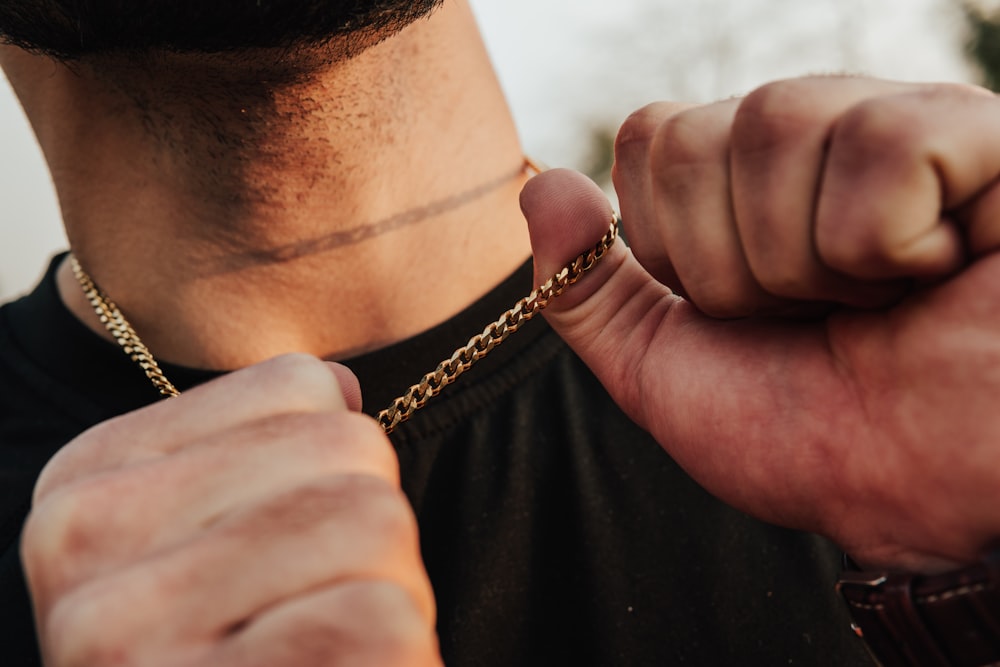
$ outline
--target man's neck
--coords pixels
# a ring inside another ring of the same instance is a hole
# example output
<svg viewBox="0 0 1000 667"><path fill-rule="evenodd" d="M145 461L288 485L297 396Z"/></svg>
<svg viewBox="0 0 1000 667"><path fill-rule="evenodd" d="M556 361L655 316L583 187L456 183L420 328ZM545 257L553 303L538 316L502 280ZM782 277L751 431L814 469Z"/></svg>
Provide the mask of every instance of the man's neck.
<svg viewBox="0 0 1000 667"><path fill-rule="evenodd" d="M527 234L517 206L517 194L526 177L515 131L466 4L452 1L430 18L354 58L272 87L204 86L213 77L183 70L183 58L170 82L117 91L107 80L59 67L52 81L21 94L52 168L73 250L87 271L120 306L157 358L193 366L224 369L244 366L290 350L338 359L409 337L453 315L505 277L528 256ZM100 330L66 266L58 279L63 300L85 323ZM16 88L20 56L6 64Z"/></svg>

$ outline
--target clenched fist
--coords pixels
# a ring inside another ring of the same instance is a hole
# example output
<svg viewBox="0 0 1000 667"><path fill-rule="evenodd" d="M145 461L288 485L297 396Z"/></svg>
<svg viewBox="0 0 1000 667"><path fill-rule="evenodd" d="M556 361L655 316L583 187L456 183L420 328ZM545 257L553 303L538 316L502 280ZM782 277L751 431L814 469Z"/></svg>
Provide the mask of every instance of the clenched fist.
<svg viewBox="0 0 1000 667"><path fill-rule="evenodd" d="M1000 102L986 91L965 86L900 84L860 78L828 77L776 82L739 99L702 107L658 103L632 115L619 134L614 175L631 250L618 243L596 269L546 310L546 317L597 374L621 406L706 488L733 505L766 520L829 535L865 566L934 571L977 560L1000 535L1000 260ZM555 171L532 180L523 193L540 280L596 240L606 228L610 210L600 191L576 174Z"/></svg>
<svg viewBox="0 0 1000 667"><path fill-rule="evenodd" d="M399 488L396 456L376 423L347 409L360 399L356 383L347 371L305 356L286 356L230 375L183 395L92 428L63 449L43 471L23 538L23 559L33 597L45 662L53 667L116 665L426 665L440 664L434 627L434 600L419 554L416 522Z"/></svg>

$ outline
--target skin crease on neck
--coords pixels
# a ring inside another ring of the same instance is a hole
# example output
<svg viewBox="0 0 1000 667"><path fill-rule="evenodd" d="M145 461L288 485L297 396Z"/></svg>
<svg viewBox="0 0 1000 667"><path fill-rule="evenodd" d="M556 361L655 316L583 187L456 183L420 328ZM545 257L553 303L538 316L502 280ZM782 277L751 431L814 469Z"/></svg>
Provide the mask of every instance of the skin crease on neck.
<svg viewBox="0 0 1000 667"><path fill-rule="evenodd" d="M335 360L398 341L427 329L462 310L523 263L530 253L526 226L518 207L518 193L528 176L520 171L522 149L471 12L465 0L450 0L432 14L350 59L320 66L274 87L239 93L218 85L219 73L202 71L200 61L179 57L172 81L129 87L79 65L69 66L7 46L0 48L0 60L33 125L52 172L72 249L90 275L121 308L157 359L199 368L235 369L293 350ZM59 293L71 311L94 331L106 336L65 262L58 274Z"/></svg>

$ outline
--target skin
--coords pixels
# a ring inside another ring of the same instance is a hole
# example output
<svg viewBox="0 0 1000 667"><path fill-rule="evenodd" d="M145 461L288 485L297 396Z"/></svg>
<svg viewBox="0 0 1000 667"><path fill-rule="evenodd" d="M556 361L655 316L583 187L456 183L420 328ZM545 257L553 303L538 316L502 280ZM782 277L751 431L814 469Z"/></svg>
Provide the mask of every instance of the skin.
<svg viewBox="0 0 1000 667"><path fill-rule="evenodd" d="M158 358L190 366L227 370L244 367L293 350L328 359L342 358L407 338L450 317L510 274L531 252L516 197L528 175L517 173L524 155L468 5L454 2L351 60L317 66L309 76L265 92L247 82L243 66L227 57L171 56L158 68L121 73L109 84L104 69L62 66L11 47L3 47L0 60L32 122L52 172L71 246L87 271L117 303ZM473 202L420 218L415 223L350 244L327 244L329 238L440 202L500 179L507 179ZM80 318L101 331L66 266L59 275L62 297ZM303 67L324 59L305 53ZM287 248L305 248L289 259Z"/></svg>
<svg viewBox="0 0 1000 667"><path fill-rule="evenodd" d="M590 277L545 312L549 321L599 376L619 404L707 489L733 505L771 522L826 534L867 567L933 572L977 560L1000 536L1000 448L993 400L1000 364L1000 267L993 251L998 247L1000 148L990 129L997 123L998 100L990 93L966 86L901 84L854 78L814 78L773 83L742 99L696 108L661 103L641 110L624 123L616 147L615 179L632 253L619 244ZM593 186L571 172L546 174L527 185L523 197L541 277L568 259L562 243L597 239L607 226L608 205ZM670 287L686 292L691 300L680 299Z"/></svg>
<svg viewBox="0 0 1000 667"><path fill-rule="evenodd" d="M360 392L349 373L306 355L286 355L228 376L224 380L98 426L63 449L46 468L36 488L32 513L25 529L23 557L32 592L45 662L50 665L154 664L159 665L438 665L433 594L420 558L416 522L399 485L396 457L377 424L357 413ZM274 391L259 392L262 383Z"/></svg>
<svg viewBox="0 0 1000 667"><path fill-rule="evenodd" d="M433 607L386 441L366 419L353 414L357 391L342 372L302 356L265 360L294 350L329 359L400 339L456 313L523 260L528 248L515 209L523 177L451 212L347 246L275 259L274 248L295 247L477 187L517 168L521 151L465 4L451 2L429 19L346 63L318 68L256 109L229 62L178 57L167 71L183 71L172 84L224 77L237 97L203 97L236 147L219 152L214 124L172 123L153 112L154 140L129 100L158 99L156 87L130 87L131 97L99 77L8 48L0 57L34 124L53 171L74 251L134 322L156 356L189 365L247 369L181 397L98 427L69 444L42 474L22 549L48 663L221 664L276 661L292 664L434 664ZM913 86L851 78L815 78L772 84L744 98L700 108L661 103L632 115L619 134L615 178L633 251L618 243L600 266L546 311L552 325L597 373L617 401L711 492L764 519L829 535L866 566L934 571L975 560L1000 532L1000 448L993 400L1000 354L996 260L997 101L984 91L954 86ZM576 174L557 170L533 179L520 194L541 280L603 234L611 211L598 189ZM60 284L67 306L99 332L66 271ZM292 552L305 563L300 577L278 577ZM332 541L349 546L339 558L328 557ZM359 622L358 604L383 622ZM314 511L326 520L294 523ZM179 484L193 491L175 499Z"/></svg>
<svg viewBox="0 0 1000 667"><path fill-rule="evenodd" d="M323 362L406 338L455 314L517 268L529 255L528 233L518 207L523 153L467 4L456 2L347 62L303 55L311 73L263 94L228 57L171 56L161 79L125 70L110 81L106 72L80 63L70 68L11 47L0 48L0 61L29 115L52 170L73 252L125 311L159 358L207 368L248 368L231 379L100 426L69 443L42 473L22 543L22 554L47 665L162 664L438 665L433 598L417 548L415 519L399 489L393 449L374 422L358 414L361 392L340 399L341 384ZM67 307L97 332L102 330L64 266L58 282ZM414 221L346 245L328 242L359 226L379 231L381 222L424 208ZM441 204L478 187L480 194L448 207Z"/></svg>

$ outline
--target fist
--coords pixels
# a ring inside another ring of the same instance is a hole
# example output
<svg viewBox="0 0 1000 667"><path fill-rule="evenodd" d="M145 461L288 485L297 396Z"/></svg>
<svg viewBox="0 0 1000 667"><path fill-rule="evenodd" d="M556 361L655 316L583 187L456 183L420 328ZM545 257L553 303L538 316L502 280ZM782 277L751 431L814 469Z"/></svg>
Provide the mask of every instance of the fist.
<svg viewBox="0 0 1000 667"><path fill-rule="evenodd" d="M867 308L882 307L899 299L913 283L936 282L998 246L1000 227L996 222L997 188L991 187L1000 169L1000 139L996 138L998 102L990 92L961 84L907 84L852 77L820 77L776 82L746 96L698 108L664 103L640 109L622 128L617 143L615 182L621 198L626 229L637 257L651 273L710 315L729 318L765 313L816 312L814 301Z"/></svg>
<svg viewBox="0 0 1000 667"><path fill-rule="evenodd" d="M767 521L828 535L865 567L931 572L978 560L1000 534L1000 420L994 403L1000 388L1000 177L1000 103L991 93L967 86L900 84L861 78L823 77L772 83L743 98L700 107L663 103L641 109L626 122L618 137L614 177L630 247L614 246L597 267L545 311L546 318L594 371L621 407L651 434L705 488L728 503ZM576 174L552 171L530 180L521 196L534 247L537 278L542 280L603 234L611 212L600 190Z"/></svg>
<svg viewBox="0 0 1000 667"><path fill-rule="evenodd" d="M67 445L42 472L22 543L22 556L34 603L44 659L48 665L438 665L433 597L419 554L416 522L399 487L397 462L387 439L373 421L347 409L359 392L346 371L306 356L287 356L235 373L175 398L101 424Z"/></svg>

